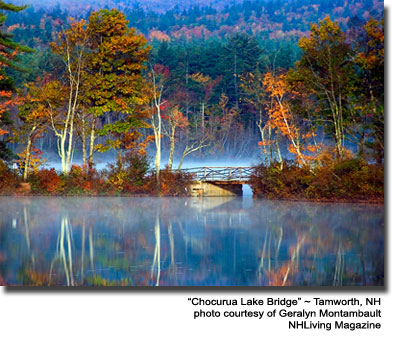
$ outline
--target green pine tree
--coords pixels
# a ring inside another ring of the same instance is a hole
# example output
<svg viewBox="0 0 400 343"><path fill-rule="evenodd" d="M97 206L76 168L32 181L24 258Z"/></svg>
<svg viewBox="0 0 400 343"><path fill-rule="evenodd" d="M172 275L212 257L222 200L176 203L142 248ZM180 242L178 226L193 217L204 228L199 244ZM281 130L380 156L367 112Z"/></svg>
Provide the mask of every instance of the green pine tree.
<svg viewBox="0 0 400 343"><path fill-rule="evenodd" d="M27 6L17 6L0 1L0 103L7 101L7 97L3 97L4 92L10 92L14 90L14 86L13 79L7 75L6 69L10 68L23 71L23 68L18 65L17 52L33 52L33 50L25 46L19 44L13 41L13 37L11 34L4 30L4 27L7 16L3 11L9 11L18 12L25 9ZM0 143L0 159L6 160L10 160L13 156L12 152L7 147L3 139ZM5 109L0 116L0 129L5 126L11 125L12 123L8 112Z"/></svg>

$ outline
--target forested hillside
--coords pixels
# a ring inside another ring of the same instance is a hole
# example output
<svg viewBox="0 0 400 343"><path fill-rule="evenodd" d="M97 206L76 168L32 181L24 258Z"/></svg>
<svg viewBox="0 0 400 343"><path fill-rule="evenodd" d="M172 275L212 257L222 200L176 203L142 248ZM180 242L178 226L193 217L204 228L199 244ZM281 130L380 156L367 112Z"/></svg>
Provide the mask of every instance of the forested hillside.
<svg viewBox="0 0 400 343"><path fill-rule="evenodd" d="M134 27L151 39L170 39L184 38L188 39L207 38L214 36L221 38L234 32L245 32L251 35L260 36L260 40L297 38L309 32L309 23L320 21L328 15L334 20L338 21L342 28L359 25L370 17L378 18L383 16L383 1L377 0L291 0L287 1L277 0L211 1L133 1L122 0L108 1L95 0L91 1L55 1L30 1L31 6L26 11L9 14L7 22L8 29L15 34L16 40L29 42L35 37L38 42L46 43L52 30L58 30L57 26L68 21L68 17L81 18L87 18L92 11L104 8L116 8L124 12L127 17L130 26ZM34 36L27 31L36 30Z"/></svg>
<svg viewBox="0 0 400 343"><path fill-rule="evenodd" d="M79 157L83 167L92 166L107 151L114 151L118 159L118 175L124 163L141 163L143 156L152 162L157 172L157 181L162 163L168 163L169 167L181 167L185 158L206 159L219 158L262 160L268 166L278 164L281 171L286 160L313 167L325 163L327 158L340 161L357 155L368 163L382 164L384 157L384 96L383 92L384 40L383 1L373 0L301 0L215 1L161 2L99 1L90 2L58 1L33 4L28 8L9 8L1 1L8 16L1 25L2 34L9 42L3 50L6 57L3 62L3 99L8 102L2 118L3 160L19 159L24 168L24 178L39 168L43 155L60 158L63 173L67 173Z"/></svg>

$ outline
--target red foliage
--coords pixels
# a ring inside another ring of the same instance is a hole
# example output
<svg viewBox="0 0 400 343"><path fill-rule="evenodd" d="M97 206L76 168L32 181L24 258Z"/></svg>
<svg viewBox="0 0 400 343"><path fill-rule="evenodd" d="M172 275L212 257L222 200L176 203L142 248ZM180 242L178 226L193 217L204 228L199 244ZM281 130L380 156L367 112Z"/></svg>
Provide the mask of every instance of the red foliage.
<svg viewBox="0 0 400 343"><path fill-rule="evenodd" d="M40 188L51 194L55 194L59 190L61 183L61 181L54 168L50 168L52 169L44 169L40 170L36 173L35 174L36 177L39 181Z"/></svg>
<svg viewBox="0 0 400 343"><path fill-rule="evenodd" d="M173 172L167 168L161 171L161 195L166 196L182 196L189 195L190 188L189 186L193 179L193 177L189 174L178 171L179 172Z"/></svg>
<svg viewBox="0 0 400 343"><path fill-rule="evenodd" d="M0 160L0 194L5 194L9 195L13 194L19 183L19 180L17 176L4 162Z"/></svg>
<svg viewBox="0 0 400 343"><path fill-rule="evenodd" d="M308 166L299 166L285 161L281 169L278 165L267 166L261 165L256 167L254 172L250 178L250 183L255 197L266 197L272 199L306 200L321 201L342 201L371 202L382 203L384 200L384 171L383 166L379 165L369 164L363 160L359 159L348 159L335 163L325 163L312 169Z"/></svg>
<svg viewBox="0 0 400 343"><path fill-rule="evenodd" d="M170 74L170 70L169 67L161 65L162 64L155 64L153 69L154 69L155 74L158 75L162 76L164 78L168 78Z"/></svg>

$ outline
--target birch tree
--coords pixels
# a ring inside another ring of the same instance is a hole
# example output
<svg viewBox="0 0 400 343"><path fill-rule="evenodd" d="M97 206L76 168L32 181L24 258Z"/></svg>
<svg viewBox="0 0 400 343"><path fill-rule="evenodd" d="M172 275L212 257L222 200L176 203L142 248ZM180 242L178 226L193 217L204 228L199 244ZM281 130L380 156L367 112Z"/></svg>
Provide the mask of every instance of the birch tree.
<svg viewBox="0 0 400 343"><path fill-rule="evenodd" d="M75 133L75 119L79 105L79 100L82 84L82 72L85 64L84 53L87 46L88 37L84 27L85 23L83 20L79 22L72 22L69 30L64 29L59 33L57 41L51 44L53 51L62 57L65 65L65 73L62 78L63 88L66 94L65 99L65 103L62 115L62 125L56 125L53 111L49 111L53 131L57 137L57 143L58 153L61 159L62 173L68 173L72 164L73 154L73 145Z"/></svg>
<svg viewBox="0 0 400 343"><path fill-rule="evenodd" d="M13 140L25 145L24 151L19 155L23 163L23 179L26 183L31 167L35 165L31 159L33 149L34 151L35 142L47 129L49 122L48 113L46 109L46 102L44 101L45 85L41 87L33 84L29 84L27 94L21 98L21 102L18 107L18 118L21 124L16 128L14 129L13 136Z"/></svg>
<svg viewBox="0 0 400 343"><path fill-rule="evenodd" d="M156 63L155 65L150 67L150 73L149 73L151 92L151 103L150 110L151 114L150 123L153 130L154 136L154 140L156 148L155 165L156 174L156 178L158 186L160 185L160 175L161 153L162 125L162 112L165 108L166 100L163 100L164 90L165 84L169 76L169 68Z"/></svg>
<svg viewBox="0 0 400 343"><path fill-rule="evenodd" d="M176 137L177 130L185 130L189 125L187 118L183 116L182 112L180 112L178 106L174 106L170 109L169 114L165 115L164 118L166 123L164 131L165 135L169 138L170 142L170 147L168 165L169 169L172 169L173 164L173 160L175 151Z"/></svg>

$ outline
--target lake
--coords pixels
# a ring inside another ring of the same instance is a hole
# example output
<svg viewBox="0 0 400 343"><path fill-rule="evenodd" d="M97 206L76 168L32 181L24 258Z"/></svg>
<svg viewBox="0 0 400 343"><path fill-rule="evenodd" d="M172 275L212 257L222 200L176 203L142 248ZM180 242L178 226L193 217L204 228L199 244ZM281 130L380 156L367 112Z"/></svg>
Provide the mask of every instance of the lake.
<svg viewBox="0 0 400 343"><path fill-rule="evenodd" d="M249 197L224 198L70 197L0 197L0 285L64 286L366 286L382 286L384 282L384 207L380 205L354 204L327 204L260 200Z"/></svg>

